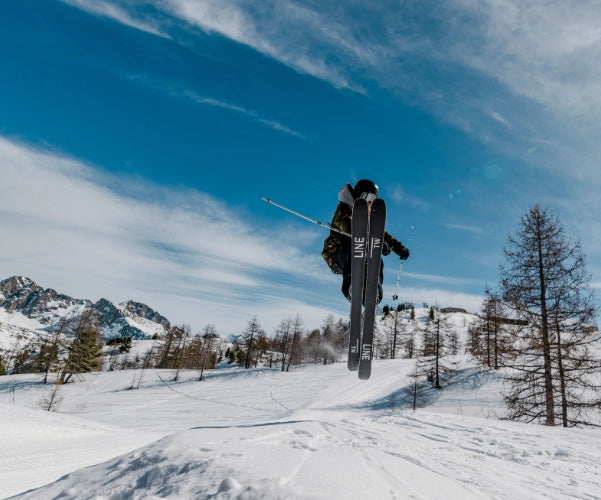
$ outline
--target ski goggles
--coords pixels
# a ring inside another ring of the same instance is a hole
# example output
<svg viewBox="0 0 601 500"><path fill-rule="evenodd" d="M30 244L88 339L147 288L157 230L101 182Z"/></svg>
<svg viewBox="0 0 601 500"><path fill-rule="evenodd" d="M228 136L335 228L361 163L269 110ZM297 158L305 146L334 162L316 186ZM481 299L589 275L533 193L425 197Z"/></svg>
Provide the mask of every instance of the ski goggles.
<svg viewBox="0 0 601 500"><path fill-rule="evenodd" d="M368 192L363 192L360 196L360 198L365 199L368 203L372 203L377 197L377 194Z"/></svg>

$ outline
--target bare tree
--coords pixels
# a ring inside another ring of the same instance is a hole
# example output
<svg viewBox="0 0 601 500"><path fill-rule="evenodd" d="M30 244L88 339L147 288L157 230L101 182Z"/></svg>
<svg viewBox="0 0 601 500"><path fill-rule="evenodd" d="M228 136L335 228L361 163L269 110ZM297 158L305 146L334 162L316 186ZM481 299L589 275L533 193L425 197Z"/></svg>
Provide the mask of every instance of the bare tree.
<svg viewBox="0 0 601 500"><path fill-rule="evenodd" d="M215 351L214 352L216 342L219 337L216 330L215 326L211 324L207 324L203 330L202 340L198 358L199 369L200 369L199 381L204 380L204 370L208 367L214 367L216 362L217 357Z"/></svg>
<svg viewBox="0 0 601 500"><path fill-rule="evenodd" d="M303 355L303 324L302 320L298 314L297 314L291 326L292 328L292 340L290 350L290 354L288 357L288 362L286 367L286 371L289 371L291 363L298 364L302 361Z"/></svg>
<svg viewBox="0 0 601 500"><path fill-rule="evenodd" d="M590 286L590 277L585 268L585 260L580 244L568 240L559 219L537 205L521 218L520 228L515 237L509 236L504 251L506 265L501 267L503 299L522 324L516 328L516 341L507 364L515 369L509 379L512 387L506 397L510 413L509 418L530 421L541 421L552 427L558 419L565 426L587 423L584 412L600 407L598 399L591 395L600 389L594 383L594 377L601 369L599 361L591 355L590 346L599 343L599 335L595 328L589 328L595 315L593 295Z"/></svg>
<svg viewBox="0 0 601 500"><path fill-rule="evenodd" d="M378 349L379 358L390 359L395 359L398 348L401 344L400 339L406 330L406 326L403 321L399 310L393 311L389 310L387 316L386 315L387 320L381 330L381 334L379 338Z"/></svg>
<svg viewBox="0 0 601 500"><path fill-rule="evenodd" d="M257 347L260 339L265 337L265 333L260 324L258 319L255 315L248 323L243 335L243 345L246 347L244 365L246 369L250 368L253 363L253 358L258 354L259 350Z"/></svg>
<svg viewBox="0 0 601 500"><path fill-rule="evenodd" d="M59 393L60 384L55 383L47 396L44 397L40 403L41 408L49 412L57 411L59 406L63 399Z"/></svg>
<svg viewBox="0 0 601 500"><path fill-rule="evenodd" d="M155 363L157 368L176 369L176 381L179 374L179 369L182 368L186 349L191 333L189 324L188 325L172 326L167 329L163 338L157 340L157 344L154 348L156 359Z"/></svg>
<svg viewBox="0 0 601 500"><path fill-rule="evenodd" d="M424 389L426 377L425 368L422 359L418 358L415 361L415 368L408 376L411 383L405 388L405 392L410 399L412 407L414 411L419 407L423 407L425 404L425 391Z"/></svg>
<svg viewBox="0 0 601 500"><path fill-rule="evenodd" d="M341 354L346 350L347 342L345 336L346 330L343 324L336 321L335 317L330 313L323 322L321 330L322 334L321 336L322 342L321 346L324 365L335 362Z"/></svg>
<svg viewBox="0 0 601 500"><path fill-rule="evenodd" d="M48 379L48 375L50 371L58 370L59 364L59 357L61 349L65 343L65 335L68 329L69 324L68 320L64 319L60 322L58 329L47 338L40 343L39 359L38 368L44 373L43 384L47 383Z"/></svg>
<svg viewBox="0 0 601 500"><path fill-rule="evenodd" d="M293 340L292 323L291 317L286 319L282 320L275 332L274 347L281 356L281 371L285 371L286 369L288 357L290 356L291 345Z"/></svg>
<svg viewBox="0 0 601 500"><path fill-rule="evenodd" d="M313 329L304 339L303 345L304 343L303 351L308 360L313 363L316 364L323 361L322 356L322 337L320 329Z"/></svg>
<svg viewBox="0 0 601 500"><path fill-rule="evenodd" d="M506 313L502 300L487 287L479 318L479 320L470 330L471 336L471 349L472 353L480 362L484 366L498 370L501 363L501 357L507 348L507 343L504 325Z"/></svg>

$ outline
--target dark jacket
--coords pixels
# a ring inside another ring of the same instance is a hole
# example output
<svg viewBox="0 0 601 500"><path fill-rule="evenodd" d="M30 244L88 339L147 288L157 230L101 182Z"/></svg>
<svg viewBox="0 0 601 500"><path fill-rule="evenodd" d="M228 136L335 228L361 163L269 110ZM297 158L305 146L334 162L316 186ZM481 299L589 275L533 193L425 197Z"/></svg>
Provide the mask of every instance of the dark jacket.
<svg viewBox="0 0 601 500"><path fill-rule="evenodd" d="M351 243L350 238L334 231L330 231L330 235L325 239L322 252L322 256L334 274L340 274L343 272L344 264L350 254L350 247ZM351 233L352 206L354 202L353 189L348 182L339 193L338 198L339 202L331 223L332 227L347 233ZM386 231L384 237L383 255L387 255L392 251L401 256L408 255L408 251L401 242L392 236Z"/></svg>

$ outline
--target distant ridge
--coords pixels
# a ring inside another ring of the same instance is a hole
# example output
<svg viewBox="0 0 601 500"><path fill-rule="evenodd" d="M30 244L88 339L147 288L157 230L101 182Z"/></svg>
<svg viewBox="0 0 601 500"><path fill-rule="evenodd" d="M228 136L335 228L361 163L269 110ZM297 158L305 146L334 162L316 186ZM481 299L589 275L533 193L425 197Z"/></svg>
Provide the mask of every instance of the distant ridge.
<svg viewBox="0 0 601 500"><path fill-rule="evenodd" d="M19 313L39 325L38 330L52 331L57 329L64 319L75 319L88 312L93 311L98 315L102 331L105 339L120 337L131 337L135 339L149 338L156 334L163 334L171 325L169 320L150 307L145 304L131 300L118 305L103 297L95 303L89 300L73 298L50 288L43 288L28 277L18 276L12 276L0 282L0 307L10 313Z"/></svg>

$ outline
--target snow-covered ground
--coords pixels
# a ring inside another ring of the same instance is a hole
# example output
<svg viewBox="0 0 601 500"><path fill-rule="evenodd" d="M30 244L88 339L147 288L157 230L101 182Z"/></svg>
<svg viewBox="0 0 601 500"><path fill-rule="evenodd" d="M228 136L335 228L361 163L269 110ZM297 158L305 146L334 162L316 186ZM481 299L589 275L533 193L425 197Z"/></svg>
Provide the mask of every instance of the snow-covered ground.
<svg viewBox="0 0 601 500"><path fill-rule="evenodd" d="M406 499L522 499L601 498L601 429L562 429L500 421L504 409L499 393L502 382L493 374L482 372L461 357L460 369L451 386L426 394L427 406L413 412L404 389L410 382L411 360L374 361L371 380L361 381L341 363L325 366L305 366L286 373L264 369L222 369L208 372L206 380L199 382L197 372L183 372L178 383L173 381L174 372L153 370L93 373L60 389L61 404L58 412L41 411L38 404L53 388L39 384L39 375L0 376L0 498L20 494L17 498L62 499L241 498Z"/></svg>

